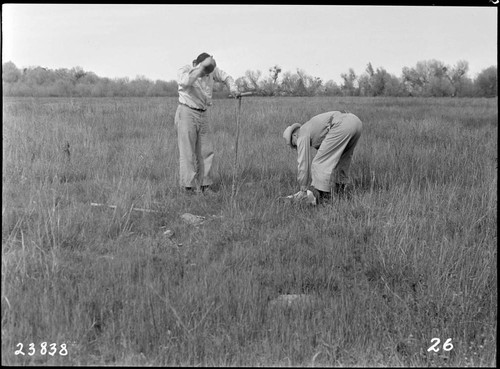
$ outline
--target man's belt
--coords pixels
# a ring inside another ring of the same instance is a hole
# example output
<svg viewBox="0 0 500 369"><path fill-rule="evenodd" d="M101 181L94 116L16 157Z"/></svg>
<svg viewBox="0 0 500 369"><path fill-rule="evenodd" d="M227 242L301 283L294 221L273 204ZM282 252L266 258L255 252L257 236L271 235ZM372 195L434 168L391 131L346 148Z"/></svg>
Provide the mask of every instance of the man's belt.
<svg viewBox="0 0 500 369"><path fill-rule="evenodd" d="M204 112L207 110L205 109L195 108L183 103L180 103L180 104L185 106L193 110L200 111L200 112Z"/></svg>

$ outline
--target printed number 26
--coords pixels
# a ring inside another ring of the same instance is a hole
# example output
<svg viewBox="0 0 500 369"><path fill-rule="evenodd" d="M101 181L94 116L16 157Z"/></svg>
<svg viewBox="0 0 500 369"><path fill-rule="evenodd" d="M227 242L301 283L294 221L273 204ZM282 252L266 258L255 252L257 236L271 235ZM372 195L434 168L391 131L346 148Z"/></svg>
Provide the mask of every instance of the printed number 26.
<svg viewBox="0 0 500 369"><path fill-rule="evenodd" d="M427 351L430 352L430 351L439 352L439 348L436 348L436 346L438 346L440 342L440 339L438 338L434 338L430 340L432 341L430 342L436 342L430 347L429 347ZM443 350L446 351L451 351L453 348L453 346L451 342L451 338L448 338L443 345Z"/></svg>

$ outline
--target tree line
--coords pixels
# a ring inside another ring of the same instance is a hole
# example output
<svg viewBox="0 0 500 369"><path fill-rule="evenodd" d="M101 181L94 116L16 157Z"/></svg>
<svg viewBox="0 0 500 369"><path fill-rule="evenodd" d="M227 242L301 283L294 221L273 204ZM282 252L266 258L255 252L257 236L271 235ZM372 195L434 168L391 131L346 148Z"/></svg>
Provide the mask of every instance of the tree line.
<svg viewBox="0 0 500 369"><path fill-rule="evenodd" d="M324 81L320 78L308 75L304 70L298 68L295 72L283 71L279 65L273 65L265 76L261 71L246 71L244 76L237 78L235 82L242 91L253 91L255 95L268 96L412 96L429 97L497 97L497 66L491 66L483 70L473 79L468 76L469 65L467 61L460 60L453 67L436 60L418 61L414 67L404 67L399 77L388 72L382 67L375 68L369 62L364 72L358 75L352 68L341 74L342 83L338 84L332 80ZM53 70L41 67L18 68L10 61L2 64L3 96L72 97L160 97L177 96L177 81L151 80L143 76L138 76L134 79L100 77L90 71L85 71L80 66L69 69L64 68ZM227 97L228 93L224 84L215 83L214 98Z"/></svg>

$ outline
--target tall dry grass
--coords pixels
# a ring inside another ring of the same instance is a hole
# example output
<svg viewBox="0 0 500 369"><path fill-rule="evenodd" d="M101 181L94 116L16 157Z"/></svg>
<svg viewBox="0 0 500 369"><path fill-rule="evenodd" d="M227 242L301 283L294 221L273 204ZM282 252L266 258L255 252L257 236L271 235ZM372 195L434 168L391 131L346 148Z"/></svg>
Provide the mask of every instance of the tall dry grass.
<svg viewBox="0 0 500 369"><path fill-rule="evenodd" d="M313 366L496 366L497 276L496 256L498 99L316 98L249 98L243 99L238 151L239 167L234 171L237 103L233 100L216 100L209 116L216 150L215 196L187 196L179 191L176 134L173 126L176 99L4 99L3 123L2 250L2 364L109 365L177 365L232 366L236 365ZM292 122L304 122L317 113L346 108L363 120L363 132L351 165L352 200L336 200L326 207L310 208L278 202L276 197L296 192L296 154L282 144L281 131ZM273 304L276 297L287 294L308 295L311 303L284 310ZM40 343L67 344L68 355L40 355ZM187 212L207 217L204 224L194 227L183 222L179 215ZM36 355L15 355L18 343L37 345ZM439 352L428 351L434 337L441 340ZM232 175L236 173L238 192L231 197ZM449 352L442 349L447 338L454 346ZM90 206L91 202L113 205L117 208ZM133 207L153 209L155 213L133 211ZM175 232L171 239L162 234L165 228Z"/></svg>

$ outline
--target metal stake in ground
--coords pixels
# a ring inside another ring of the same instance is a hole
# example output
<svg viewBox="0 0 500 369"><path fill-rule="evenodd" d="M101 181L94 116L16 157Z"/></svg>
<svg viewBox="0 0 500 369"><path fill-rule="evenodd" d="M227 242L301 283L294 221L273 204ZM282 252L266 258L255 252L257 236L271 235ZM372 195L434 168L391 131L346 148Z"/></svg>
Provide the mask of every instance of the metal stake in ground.
<svg viewBox="0 0 500 369"><path fill-rule="evenodd" d="M240 122L241 105L242 101L242 96L248 96L252 94L252 92L244 92L246 93L241 93L239 97L236 98L239 100L238 102L237 122L236 120L237 127L236 137L235 148L235 152L233 169L232 188L232 192L231 198L233 198L235 194L236 188L235 189L237 172L238 154L238 144L239 140Z"/></svg>

